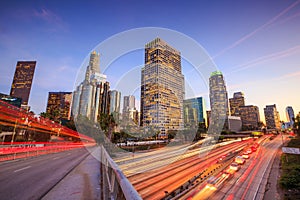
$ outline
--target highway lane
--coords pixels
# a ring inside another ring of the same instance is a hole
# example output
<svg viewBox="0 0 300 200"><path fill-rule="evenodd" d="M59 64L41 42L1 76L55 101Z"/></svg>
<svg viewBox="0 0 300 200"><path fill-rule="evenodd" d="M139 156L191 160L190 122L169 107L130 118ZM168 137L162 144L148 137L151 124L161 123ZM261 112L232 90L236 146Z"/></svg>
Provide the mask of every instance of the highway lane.
<svg viewBox="0 0 300 200"><path fill-rule="evenodd" d="M241 170L235 173L232 179L226 182L224 186L216 191L212 194L206 199L222 199L226 200L249 199L263 199L265 188L269 174L269 170L271 166L276 152L282 143L282 140L280 136L278 136L273 140L268 139L262 143L259 149L251 154L251 158L242 166ZM197 199L196 197L192 199Z"/></svg>
<svg viewBox="0 0 300 200"><path fill-rule="evenodd" d="M84 148L74 150L39 156L26 159L11 161L0 163L0 199L4 199L17 200L21 199L24 200L32 200L39 199L55 186L61 179L65 176L86 157L90 153Z"/></svg>
<svg viewBox="0 0 300 200"><path fill-rule="evenodd" d="M197 163L191 162L187 162L184 170L178 171L175 167L175 169L164 174L164 178L158 177L155 178L159 180L147 180L140 184L144 185L148 185L148 189L147 187L143 189L139 189L140 185L134 185L138 190L144 199L161 199L164 195L164 191L168 191L170 192L182 185L190 179L205 169L209 168L220 156L240 148L243 146L246 146L247 142L243 142L237 144L229 145L218 149L214 149L206 158L200 158L197 156L194 158ZM176 164L180 165L180 162L185 162L185 160L183 160L176 163Z"/></svg>
<svg viewBox="0 0 300 200"><path fill-rule="evenodd" d="M124 163L123 159L115 159L115 161L119 166L122 170L125 175L129 178L138 174L146 173L171 164L177 161L179 161L196 155L201 156L205 156L209 152L214 149L221 146L218 146L222 144L219 144L196 149L190 150L190 146L182 146L182 148L178 147L167 147L160 149L156 151L142 153L138 154L138 157L130 159L126 158L125 157L126 161ZM234 143L238 141L232 142Z"/></svg>
<svg viewBox="0 0 300 200"><path fill-rule="evenodd" d="M248 175L244 181L238 184L236 184L236 188L233 187L224 197L223 199L228 199L226 198L233 199L262 199L265 191L265 186L267 182L267 179L269 175L269 170L273 162L275 153L278 149L282 143L280 136L278 136L273 140L264 142L261 147L261 150L256 158L254 159L249 167L249 172L250 173L246 172Z"/></svg>
<svg viewBox="0 0 300 200"><path fill-rule="evenodd" d="M203 157L198 153L202 150L198 149L192 150L187 151L175 162L163 167L159 167L154 170L150 172L137 174L128 178L141 195L143 199L159 199L163 197L166 190L170 192L184 183L199 173L210 165L211 162L215 163L218 158L223 155L246 146L248 142L252 142L252 140L240 142L238 142L223 146L216 149L213 149L210 153ZM144 163L144 165L139 165L136 167L142 167L147 168L149 165ZM169 159L171 157L169 153L166 157ZM155 161L151 161L150 165L156 162ZM166 155L160 155L163 157ZM174 156L178 157L176 154Z"/></svg>

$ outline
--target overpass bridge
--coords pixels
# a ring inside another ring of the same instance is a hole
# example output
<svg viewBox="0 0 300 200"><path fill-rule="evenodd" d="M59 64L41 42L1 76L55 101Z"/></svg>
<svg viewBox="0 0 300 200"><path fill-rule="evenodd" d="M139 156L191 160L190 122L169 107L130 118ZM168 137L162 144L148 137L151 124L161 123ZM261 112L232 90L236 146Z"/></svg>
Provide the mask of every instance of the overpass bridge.
<svg viewBox="0 0 300 200"><path fill-rule="evenodd" d="M90 137L70 129L54 121L38 116L0 100L0 125L6 129L8 129L0 133L0 161L4 161L31 157L35 157L39 155L50 154L73 149L78 148L88 147L96 144L94 139ZM124 199L137 200L141 200L140 196L123 173L109 155L104 147L101 144L101 156L100 171L101 199L120 200ZM50 138L61 138L61 141L51 141ZM35 136L43 141L36 142L34 138ZM21 138L22 142L18 142Z"/></svg>

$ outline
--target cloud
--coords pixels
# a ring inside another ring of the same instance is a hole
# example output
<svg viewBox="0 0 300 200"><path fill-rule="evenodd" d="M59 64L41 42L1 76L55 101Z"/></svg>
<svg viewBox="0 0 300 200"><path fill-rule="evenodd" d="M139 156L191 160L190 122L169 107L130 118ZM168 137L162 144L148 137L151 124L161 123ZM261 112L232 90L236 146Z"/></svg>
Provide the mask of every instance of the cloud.
<svg viewBox="0 0 300 200"><path fill-rule="evenodd" d="M284 15L289 12L289 11L300 3L300 0L298 0L289 6L278 14L268 21L251 32L247 34L241 38L239 39L229 46L222 50L220 52L213 56L211 57L214 59L219 56L232 49L239 45L243 42L247 40L255 35L259 32L263 30L263 29L270 28L270 26L276 22Z"/></svg>
<svg viewBox="0 0 300 200"><path fill-rule="evenodd" d="M300 71L296 71L296 72L286 74L282 76L276 78L276 80L281 80L288 79L294 77L299 77L300 79Z"/></svg>
<svg viewBox="0 0 300 200"><path fill-rule="evenodd" d="M36 18L44 21L54 26L49 30L55 31L59 31L64 30L62 31L67 31L67 26L65 22L63 21L61 17L52 11L48 9L44 8L37 10L35 9L33 12L32 16Z"/></svg>
<svg viewBox="0 0 300 200"><path fill-rule="evenodd" d="M262 56L243 64L233 67L232 71L228 72L227 75L237 72L245 70L256 66L259 64L270 61L275 60L277 60L281 58L287 57L299 52L300 50L300 45L298 45L288 49L270 54Z"/></svg>

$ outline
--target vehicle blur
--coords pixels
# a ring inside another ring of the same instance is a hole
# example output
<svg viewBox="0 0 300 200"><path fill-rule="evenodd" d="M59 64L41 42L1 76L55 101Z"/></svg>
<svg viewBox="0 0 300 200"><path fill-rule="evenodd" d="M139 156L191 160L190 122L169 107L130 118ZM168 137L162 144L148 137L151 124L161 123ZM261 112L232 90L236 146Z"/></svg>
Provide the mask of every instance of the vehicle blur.
<svg viewBox="0 0 300 200"><path fill-rule="evenodd" d="M234 162L230 164L232 165L229 166L229 169L236 171L238 171L240 169L240 165L238 163Z"/></svg>
<svg viewBox="0 0 300 200"><path fill-rule="evenodd" d="M245 163L245 159L241 156L238 156L235 158L235 162L239 164L244 164Z"/></svg>

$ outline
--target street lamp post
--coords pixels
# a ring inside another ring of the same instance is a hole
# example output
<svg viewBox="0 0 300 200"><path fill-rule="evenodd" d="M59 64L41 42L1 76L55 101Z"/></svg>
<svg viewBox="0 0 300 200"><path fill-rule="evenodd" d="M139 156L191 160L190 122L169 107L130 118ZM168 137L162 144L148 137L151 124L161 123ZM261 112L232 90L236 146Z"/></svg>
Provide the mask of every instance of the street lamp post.
<svg viewBox="0 0 300 200"><path fill-rule="evenodd" d="M15 122L12 138L11 142L11 146L14 141L14 139L16 132L17 118Z"/></svg>

